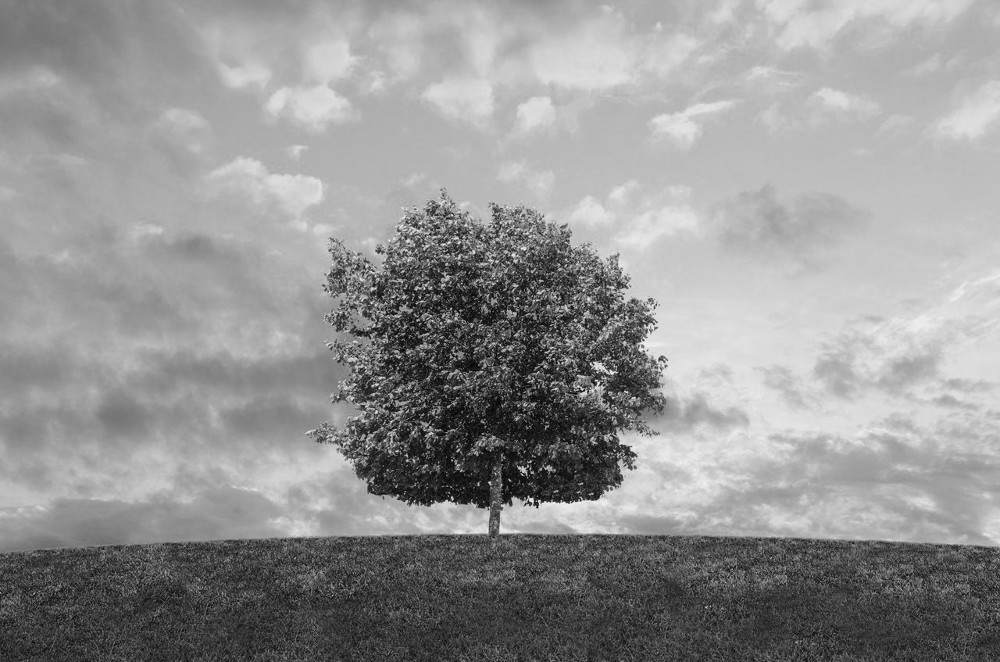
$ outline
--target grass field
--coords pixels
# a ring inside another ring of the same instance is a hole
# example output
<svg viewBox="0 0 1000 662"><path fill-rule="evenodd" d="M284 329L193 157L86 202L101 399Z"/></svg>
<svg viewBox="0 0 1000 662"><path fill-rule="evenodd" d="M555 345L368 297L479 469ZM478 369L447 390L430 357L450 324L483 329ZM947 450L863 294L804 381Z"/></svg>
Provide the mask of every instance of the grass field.
<svg viewBox="0 0 1000 662"><path fill-rule="evenodd" d="M0 554L0 660L428 660L888 660L1000 660L1000 549L968 546L786 539L586 535L505 535L493 549L484 535L282 539L78 548Z"/></svg>

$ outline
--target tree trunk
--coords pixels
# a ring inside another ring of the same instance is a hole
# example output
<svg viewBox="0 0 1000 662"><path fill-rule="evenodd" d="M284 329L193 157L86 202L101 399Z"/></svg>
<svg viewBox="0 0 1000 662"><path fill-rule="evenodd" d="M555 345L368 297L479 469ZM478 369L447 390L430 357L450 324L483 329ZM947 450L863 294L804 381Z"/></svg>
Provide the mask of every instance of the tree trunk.
<svg viewBox="0 0 1000 662"><path fill-rule="evenodd" d="M500 517L502 506L502 465L503 455L499 451L494 457L491 479L490 480L490 502L489 535L491 542L495 544L499 535Z"/></svg>

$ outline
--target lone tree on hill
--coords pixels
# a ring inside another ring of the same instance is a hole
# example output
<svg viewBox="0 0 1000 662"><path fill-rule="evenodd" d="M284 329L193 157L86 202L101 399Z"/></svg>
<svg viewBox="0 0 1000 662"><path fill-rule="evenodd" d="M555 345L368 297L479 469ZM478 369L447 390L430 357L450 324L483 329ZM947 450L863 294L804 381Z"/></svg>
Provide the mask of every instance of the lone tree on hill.
<svg viewBox="0 0 1000 662"><path fill-rule="evenodd" d="M529 504L594 500L623 482L619 462L634 470L635 452L619 442L618 431L629 429L648 436L658 434L641 419L646 411L661 413L666 400L658 391L667 358L648 356L641 344L656 325L653 313L657 301L623 297L630 282L614 254L604 262L588 245L572 246L569 227L550 222L532 208L491 205L492 222L480 223L458 207L442 189L441 200L405 211L387 245L374 249L385 258L379 267L334 237L328 246L333 260L323 289L338 301L325 318L342 336L328 344L338 362L353 368L332 402L349 401L361 413L348 419L342 431L326 423L308 433L317 442L337 445L372 494L394 496L409 504L429 505L447 501L490 509L489 536L495 543L502 506L517 498Z"/></svg>

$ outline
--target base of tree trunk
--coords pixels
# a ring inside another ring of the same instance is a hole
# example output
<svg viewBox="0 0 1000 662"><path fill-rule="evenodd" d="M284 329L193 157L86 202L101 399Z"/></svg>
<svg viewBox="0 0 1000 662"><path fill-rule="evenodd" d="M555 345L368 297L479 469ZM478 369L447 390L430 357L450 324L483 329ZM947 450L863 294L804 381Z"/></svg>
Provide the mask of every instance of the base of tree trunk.
<svg viewBox="0 0 1000 662"><path fill-rule="evenodd" d="M490 484L490 502L489 535L491 542L495 545L499 535L500 517L502 506L502 453L497 453L494 459Z"/></svg>

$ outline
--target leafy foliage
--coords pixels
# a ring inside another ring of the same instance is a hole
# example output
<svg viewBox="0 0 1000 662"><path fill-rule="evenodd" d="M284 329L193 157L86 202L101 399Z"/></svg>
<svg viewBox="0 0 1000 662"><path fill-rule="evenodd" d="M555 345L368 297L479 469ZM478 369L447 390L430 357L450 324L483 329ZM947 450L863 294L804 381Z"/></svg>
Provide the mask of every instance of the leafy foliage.
<svg viewBox="0 0 1000 662"><path fill-rule="evenodd" d="M384 259L379 267L335 238L330 240L332 263L324 288L338 302L326 318L341 336L329 344L337 361L353 368L334 399L351 403L359 411L340 431L326 423L309 433L317 442L336 444L374 494L391 495L411 504L429 505L445 501L489 507L490 462L502 453L505 504L517 498L528 504L593 500L622 483L621 463L633 470L635 454L618 440L618 431L629 429L648 436L656 433L642 420L645 412L662 412L665 397L657 391L667 359L648 356L641 343L655 327L655 301L624 297L630 281L614 255L603 261L588 245L572 246L570 230L525 207L491 205L492 221L482 224L460 209L443 190L441 200L405 212L388 244L375 249Z"/></svg>

